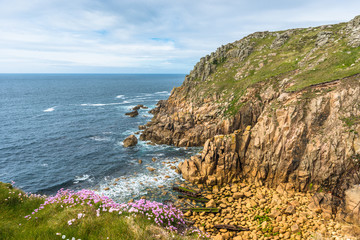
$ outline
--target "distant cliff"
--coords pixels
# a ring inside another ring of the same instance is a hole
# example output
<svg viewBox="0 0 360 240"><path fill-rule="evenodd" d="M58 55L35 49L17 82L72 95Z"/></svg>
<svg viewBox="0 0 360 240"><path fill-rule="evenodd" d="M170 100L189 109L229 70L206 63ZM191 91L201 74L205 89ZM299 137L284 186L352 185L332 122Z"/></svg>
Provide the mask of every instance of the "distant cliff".
<svg viewBox="0 0 360 240"><path fill-rule="evenodd" d="M298 29L276 32L257 32L235 42L221 47L198 62L180 87L174 88L168 100L159 102L157 107L152 111L154 118L143 127L142 140L150 140L155 143L179 146L205 146L202 154L191 158L180 164L179 168L184 178L192 182L211 185L228 183L240 179L246 179L259 185L274 186L281 184L300 191L323 189L332 193L334 207L354 208L352 220L360 222L359 206L345 201L348 192L360 198L360 105L360 15L349 22L312 28Z"/></svg>

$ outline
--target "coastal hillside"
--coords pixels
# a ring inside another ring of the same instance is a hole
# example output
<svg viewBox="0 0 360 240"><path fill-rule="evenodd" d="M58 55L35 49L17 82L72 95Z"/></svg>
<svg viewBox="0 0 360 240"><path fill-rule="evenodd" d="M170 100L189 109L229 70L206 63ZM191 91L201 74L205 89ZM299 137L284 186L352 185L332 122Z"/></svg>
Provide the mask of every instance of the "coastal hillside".
<svg viewBox="0 0 360 240"><path fill-rule="evenodd" d="M348 22L323 26L274 32L257 32L235 42L222 46L212 53L200 59L180 87L174 88L168 100L160 101L153 111L154 118L142 128L141 140L149 140L154 143L188 147L193 146L204 146L202 153L187 160L179 165L179 169L185 179L197 184L218 185L245 180L254 184L272 187L282 186L286 189L321 192L324 196L329 194L332 214L352 222L360 223L359 203L360 199L360 136L360 15Z"/></svg>

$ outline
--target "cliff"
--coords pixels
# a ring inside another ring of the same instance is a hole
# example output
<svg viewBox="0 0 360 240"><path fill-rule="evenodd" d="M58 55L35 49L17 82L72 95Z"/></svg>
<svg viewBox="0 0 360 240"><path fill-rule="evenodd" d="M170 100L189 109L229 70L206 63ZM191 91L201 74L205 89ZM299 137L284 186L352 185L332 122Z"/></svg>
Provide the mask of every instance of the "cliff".
<svg viewBox="0 0 360 240"><path fill-rule="evenodd" d="M143 127L141 139L160 144L171 144L177 146L204 146L202 154L191 158L180 164L179 168L184 178L195 183L204 183L208 185L220 185L239 180L244 180L260 185L274 187L281 185L299 191L325 191L331 193L331 205L336 213L340 205L349 221L360 223L360 210L356 200L360 201L360 139L360 15L349 22L312 28L298 29L276 32L257 32L235 42L221 47L198 62L180 87L174 88L168 100L159 102L157 107L152 111L154 118Z"/></svg>

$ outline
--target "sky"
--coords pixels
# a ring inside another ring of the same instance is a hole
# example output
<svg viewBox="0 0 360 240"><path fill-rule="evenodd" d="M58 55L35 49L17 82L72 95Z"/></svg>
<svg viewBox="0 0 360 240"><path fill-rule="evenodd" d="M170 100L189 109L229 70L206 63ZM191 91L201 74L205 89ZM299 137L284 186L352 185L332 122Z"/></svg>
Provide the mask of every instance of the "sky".
<svg viewBox="0 0 360 240"><path fill-rule="evenodd" d="M272 0L190 0L24 0L0 0L0 73L177 73L188 74L200 58L214 51L220 46L240 39L256 31L273 31L330 24L348 21L360 13L360 0Z"/></svg>

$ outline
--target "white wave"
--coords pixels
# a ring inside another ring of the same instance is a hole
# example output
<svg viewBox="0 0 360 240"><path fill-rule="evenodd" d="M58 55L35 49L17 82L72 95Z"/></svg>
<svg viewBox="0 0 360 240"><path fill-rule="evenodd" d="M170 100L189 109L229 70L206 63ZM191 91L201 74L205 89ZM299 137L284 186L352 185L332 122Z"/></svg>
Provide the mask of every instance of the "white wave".
<svg viewBox="0 0 360 240"><path fill-rule="evenodd" d="M142 102L148 99L144 98L132 98L134 99L129 99L126 101L123 102L132 103L137 103Z"/></svg>
<svg viewBox="0 0 360 240"><path fill-rule="evenodd" d="M163 91L159 92L155 92L156 95L170 95L170 92L166 91Z"/></svg>
<svg viewBox="0 0 360 240"><path fill-rule="evenodd" d="M126 104L131 103L128 101L124 101L121 103Z"/></svg>
<svg viewBox="0 0 360 240"><path fill-rule="evenodd" d="M152 167L156 168L156 172L149 172L147 171L129 176L127 176L111 179L104 179L95 191L99 193L110 197L115 200L119 202L123 202L128 200L133 197L137 198L141 196L149 194L148 190L161 192L158 187L161 185L164 186L163 190L169 191L172 184L176 181L181 181L181 176L174 171L170 168L170 163L169 159L164 161L168 163L165 166L158 161L158 164L151 163ZM143 164L144 168L149 165Z"/></svg>
<svg viewBox="0 0 360 240"><path fill-rule="evenodd" d="M41 165L41 166L46 167L48 167L48 164L46 163L42 164Z"/></svg>
<svg viewBox="0 0 360 240"><path fill-rule="evenodd" d="M121 99L125 97L124 95L120 95L116 96L117 99Z"/></svg>
<svg viewBox="0 0 360 240"><path fill-rule="evenodd" d="M102 136L94 136L92 137L89 138L96 141L109 141L112 139L110 137Z"/></svg>
<svg viewBox="0 0 360 240"><path fill-rule="evenodd" d="M56 106L50 108L48 108L42 111L45 112L50 112L54 111Z"/></svg>
<svg viewBox="0 0 360 240"><path fill-rule="evenodd" d="M81 106L96 106L94 107L100 106L104 106L117 105L124 104L125 101L121 103L111 103L101 104L103 103L95 104L81 104Z"/></svg>
<svg viewBox="0 0 360 240"><path fill-rule="evenodd" d="M82 176L76 176L74 179L74 183L79 183L80 181L84 181L89 179L90 177L90 175L86 174Z"/></svg>

